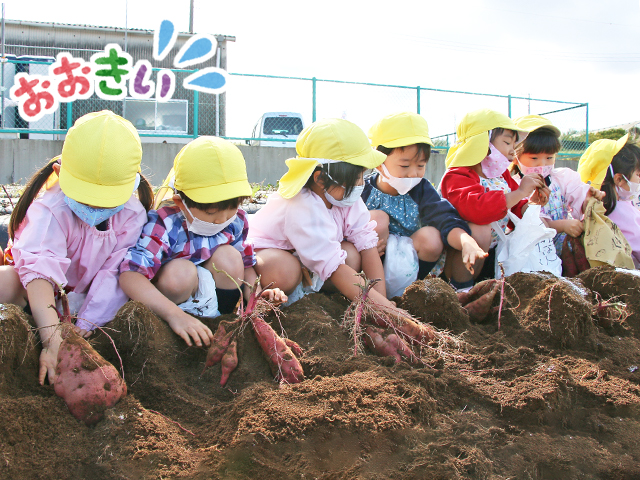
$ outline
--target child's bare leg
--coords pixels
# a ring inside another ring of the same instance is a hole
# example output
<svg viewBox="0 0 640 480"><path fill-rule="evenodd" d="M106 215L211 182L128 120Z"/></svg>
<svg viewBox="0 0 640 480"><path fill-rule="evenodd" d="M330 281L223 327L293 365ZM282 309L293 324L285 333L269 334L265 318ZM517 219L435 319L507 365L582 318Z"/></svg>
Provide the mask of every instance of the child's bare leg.
<svg viewBox="0 0 640 480"><path fill-rule="evenodd" d="M360 272L362 269L362 265L361 256L354 245L347 241L341 242L341 248L348 254L345 260L345 264L350 267L356 272ZM339 291L329 279L324 283L322 290L329 292L334 292ZM355 278L354 281L355 284Z"/></svg>
<svg viewBox="0 0 640 480"><path fill-rule="evenodd" d="M17 272L13 266L0 266L0 303L11 303L19 306L23 308L27 305L27 293L21 283Z"/></svg>
<svg viewBox="0 0 640 480"><path fill-rule="evenodd" d="M418 279L422 279L426 277L436 264L441 255L444 250L444 245L441 238L440 232L434 227L427 226L419 229L410 237L413 241L413 244L418 256L419 264Z"/></svg>
<svg viewBox="0 0 640 480"><path fill-rule="evenodd" d="M298 286L302 280L302 270L300 262L294 255L287 251L278 249L271 248L259 250L256 254L257 262L255 266L256 273L261 276L261 284L265 286L273 283L272 287L278 287L288 295Z"/></svg>
<svg viewBox="0 0 640 480"><path fill-rule="evenodd" d="M447 253L447 257L445 265L445 274L451 280L459 284L467 283L478 277L482 269L485 259L481 258L477 259L473 267L474 273L472 274L469 272L464 264L461 251L449 248ZM491 225L480 225L469 223L471 231L471 235L480 247L487 253L491 244Z"/></svg>
<svg viewBox="0 0 640 480"><path fill-rule="evenodd" d="M382 256L385 252L388 239L389 235L389 215L385 212L381 210L372 210L368 213L370 213L371 220L376 221L377 225L376 224L375 230L378 235L379 240L377 246L378 253Z"/></svg>
<svg viewBox="0 0 640 480"><path fill-rule="evenodd" d="M175 259L162 266L153 281L156 287L163 295L176 304L180 304L186 302L197 291L198 285L198 278L196 265L188 260L180 259Z"/></svg>
<svg viewBox="0 0 640 480"><path fill-rule="evenodd" d="M211 257L201 265L212 273L217 288L224 289L237 289L244 277L244 266L241 253L231 245L221 245L215 251ZM236 283L228 277L231 276ZM216 272L213 267L220 271Z"/></svg>

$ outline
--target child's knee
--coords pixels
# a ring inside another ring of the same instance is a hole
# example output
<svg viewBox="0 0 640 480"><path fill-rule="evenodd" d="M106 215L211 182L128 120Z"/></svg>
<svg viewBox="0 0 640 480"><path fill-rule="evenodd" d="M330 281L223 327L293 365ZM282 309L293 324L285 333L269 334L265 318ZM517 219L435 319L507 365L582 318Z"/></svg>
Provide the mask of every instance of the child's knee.
<svg viewBox="0 0 640 480"><path fill-rule="evenodd" d="M261 277L261 284L265 286L272 283L274 287L278 287L286 293L290 294L302 280L302 270L300 262L295 256L286 251L275 249L265 249L256 253L256 261L255 270Z"/></svg>
<svg viewBox="0 0 640 480"><path fill-rule="evenodd" d="M377 223L375 230L379 237L383 238L389 235L389 215L385 212L381 210L372 210L369 212L371 219Z"/></svg>
<svg viewBox="0 0 640 480"><path fill-rule="evenodd" d="M22 307L26 307L26 292L21 283L17 271L11 266L0 266L0 303L11 303Z"/></svg>
<svg viewBox="0 0 640 480"><path fill-rule="evenodd" d="M343 250L347 253L347 257L345 261L346 264L357 272L361 271L361 255L353 244L347 241L343 241L341 244Z"/></svg>
<svg viewBox="0 0 640 480"><path fill-rule="evenodd" d="M422 227L411 236L416 251L420 260L431 262L437 261L441 255L444 249L444 245L441 238L440 232L435 227Z"/></svg>
<svg viewBox="0 0 640 480"><path fill-rule="evenodd" d="M198 286L198 279L197 268L195 264L187 260L181 259L175 259L164 265L157 276L156 286L160 292L175 303L179 304L188 300L195 292Z"/></svg>
<svg viewBox="0 0 640 480"><path fill-rule="evenodd" d="M221 245L216 250L210 259L205 262L205 267L211 271L217 286L220 288L234 288L236 286L226 274L230 275L235 280L244 278L244 264L242 254L234 247L230 245ZM216 272L217 269L221 272Z"/></svg>
<svg viewBox="0 0 640 480"><path fill-rule="evenodd" d="M481 248L486 252L490 248L492 237L492 230L491 225L481 225L470 223L469 224L472 234L471 234L474 239Z"/></svg>

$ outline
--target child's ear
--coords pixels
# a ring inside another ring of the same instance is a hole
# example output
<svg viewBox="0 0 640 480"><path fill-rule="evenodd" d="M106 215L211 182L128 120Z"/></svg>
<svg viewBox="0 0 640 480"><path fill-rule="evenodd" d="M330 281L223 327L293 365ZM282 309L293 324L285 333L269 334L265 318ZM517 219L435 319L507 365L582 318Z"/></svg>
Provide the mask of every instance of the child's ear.
<svg viewBox="0 0 640 480"><path fill-rule="evenodd" d="M61 166L59 163L55 162L52 166L53 170L56 174L58 177L60 173L60 171Z"/></svg>
<svg viewBox="0 0 640 480"><path fill-rule="evenodd" d="M324 187L323 183L321 182L320 181L321 172L320 170L313 172L313 178L315 183L319 185Z"/></svg>
<svg viewBox="0 0 640 480"><path fill-rule="evenodd" d="M181 208L184 207L184 203L182 199L179 194L174 194L172 198L174 202L176 205L177 206Z"/></svg>
<svg viewBox="0 0 640 480"><path fill-rule="evenodd" d="M614 182L615 185L620 186L623 182L624 179L621 173L616 173L613 178Z"/></svg>

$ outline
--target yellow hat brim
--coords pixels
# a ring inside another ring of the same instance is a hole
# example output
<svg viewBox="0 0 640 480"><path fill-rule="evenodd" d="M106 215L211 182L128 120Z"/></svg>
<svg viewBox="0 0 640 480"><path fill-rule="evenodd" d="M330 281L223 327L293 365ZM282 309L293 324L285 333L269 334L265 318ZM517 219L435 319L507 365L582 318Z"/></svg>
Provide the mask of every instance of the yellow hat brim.
<svg viewBox="0 0 640 480"><path fill-rule="evenodd" d="M462 167L466 167L475 165L481 162L488 154L490 140L488 131L470 137L461 141L456 142L449 150L445 162L447 168Z"/></svg>
<svg viewBox="0 0 640 480"><path fill-rule="evenodd" d="M61 164L59 179L59 184L62 191L70 198L76 201L90 206L102 208L113 208L124 204L129 200L133 193L136 177L134 176L131 181L121 185L101 185L94 183L84 181L76 177L66 169L64 161Z"/></svg>
<svg viewBox="0 0 640 480"><path fill-rule="evenodd" d="M239 197L251 197L252 191L250 184L246 179L236 181L223 184L191 189L181 190L187 197L195 202L204 204L215 203L226 200Z"/></svg>
<svg viewBox="0 0 640 480"><path fill-rule="evenodd" d="M625 146L629 137L628 133L616 141L606 139L594 141L581 157L579 163L577 171L580 175L581 179L584 183L590 182L594 187L599 189L602 185L606 176L607 170L612 161L614 156Z"/></svg>

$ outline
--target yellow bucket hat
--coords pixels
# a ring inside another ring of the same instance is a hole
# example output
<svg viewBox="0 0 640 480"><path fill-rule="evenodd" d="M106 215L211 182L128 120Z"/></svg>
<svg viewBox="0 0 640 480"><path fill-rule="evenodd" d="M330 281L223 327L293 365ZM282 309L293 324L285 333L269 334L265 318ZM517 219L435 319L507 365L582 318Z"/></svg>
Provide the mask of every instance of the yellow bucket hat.
<svg viewBox="0 0 640 480"><path fill-rule="evenodd" d="M447 168L468 166L472 166L478 164L487 156L490 140L488 132L497 128L502 128L522 132L526 132L515 125L509 117L499 112L488 109L481 109L467 113L462 119L457 127L457 141L449 150L445 162Z"/></svg>
<svg viewBox="0 0 640 480"><path fill-rule="evenodd" d="M421 116L412 112L402 112L386 116L371 127L367 134L374 149L381 145L388 148L394 148L407 146L420 143L424 143L433 146L429 133L427 121Z"/></svg>
<svg viewBox="0 0 640 480"><path fill-rule="evenodd" d="M561 132L557 127L553 125L551 121L539 115L525 115L527 116L522 116L516 119L514 123L519 129L530 133L538 129L539 128L544 127L554 132L557 137L561 137ZM524 140L523 137L520 141Z"/></svg>
<svg viewBox="0 0 640 480"><path fill-rule="evenodd" d="M286 161L288 171L280 179L278 192L283 198L288 199L292 198L299 193L318 164L344 162L370 169L377 167L385 161L386 155L373 149L366 135L360 127L346 120L340 119L325 119L313 123L303 130L298 137L296 144L297 157Z"/></svg>
<svg viewBox="0 0 640 480"><path fill-rule="evenodd" d="M62 148L59 180L60 188L68 197L81 203L102 208L111 208L119 206L127 202L132 194L142 158L142 148L138 132L130 122L108 110L86 114L79 118L68 132Z"/></svg>
<svg viewBox="0 0 640 480"><path fill-rule="evenodd" d="M251 196L252 190L248 180L245 161L240 149L228 141L221 138L210 136L202 136L190 142L182 148L175 158L173 168L175 175L175 189L182 192L193 201L199 203L214 203L242 196Z"/></svg>
<svg viewBox="0 0 640 480"><path fill-rule="evenodd" d="M577 171L580 175L581 179L584 183L590 182L596 188L600 188L605 178L607 169L611 163L614 156L624 147L628 140L629 135L628 133L616 141L608 139L597 140L591 144L581 157L579 163Z"/></svg>

